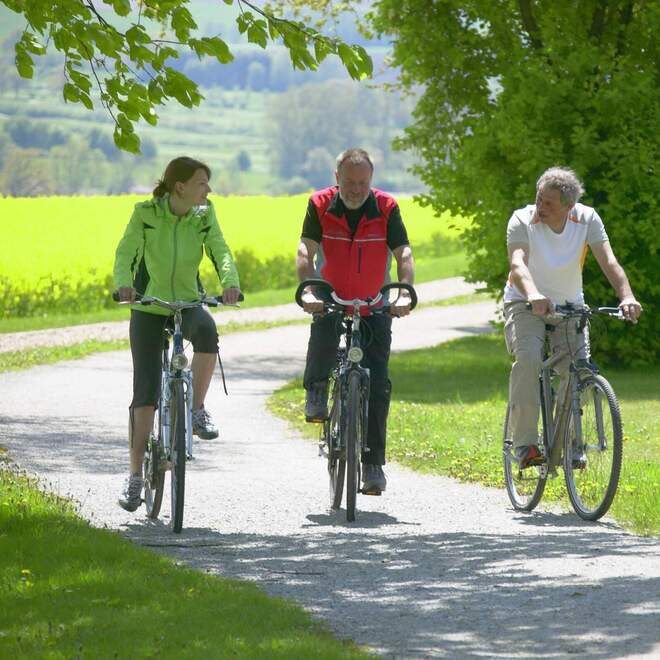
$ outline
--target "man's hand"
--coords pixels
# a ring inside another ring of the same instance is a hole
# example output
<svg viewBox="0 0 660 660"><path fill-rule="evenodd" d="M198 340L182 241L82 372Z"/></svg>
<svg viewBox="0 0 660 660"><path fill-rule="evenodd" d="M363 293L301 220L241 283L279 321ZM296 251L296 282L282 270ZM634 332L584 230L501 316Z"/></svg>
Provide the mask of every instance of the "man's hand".
<svg viewBox="0 0 660 660"><path fill-rule="evenodd" d="M397 317L403 317L411 313L411 297L409 292L402 290L399 295L390 308L390 315Z"/></svg>
<svg viewBox="0 0 660 660"><path fill-rule="evenodd" d="M241 293L240 288L236 287L230 287L223 290L222 299L223 297L223 304L228 305L235 305L238 301Z"/></svg>
<svg viewBox="0 0 660 660"><path fill-rule="evenodd" d="M550 300L540 294L528 296L528 301L532 307L531 311L534 314L542 317L550 315L553 311L553 306Z"/></svg>
<svg viewBox="0 0 660 660"><path fill-rule="evenodd" d="M619 306L626 320L636 324L643 310L639 302L632 296L624 298L620 303Z"/></svg>
<svg viewBox="0 0 660 660"><path fill-rule="evenodd" d="M119 301L122 302L131 302L131 303L135 302L136 294L136 290L131 287L120 287L118 290Z"/></svg>
<svg viewBox="0 0 660 660"><path fill-rule="evenodd" d="M324 302L320 299L312 292L307 287L301 297L303 304L303 310L306 312L311 314L316 313L322 313L324 309Z"/></svg>

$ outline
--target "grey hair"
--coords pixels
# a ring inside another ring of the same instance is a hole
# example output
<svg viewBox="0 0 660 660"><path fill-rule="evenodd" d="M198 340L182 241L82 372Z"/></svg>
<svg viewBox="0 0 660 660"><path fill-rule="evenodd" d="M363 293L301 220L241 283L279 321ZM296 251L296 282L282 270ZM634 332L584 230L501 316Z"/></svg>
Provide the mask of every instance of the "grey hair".
<svg viewBox="0 0 660 660"><path fill-rule="evenodd" d="M341 152L336 159L336 171L339 172L341 166L346 162L355 165L366 163L368 163L373 173L374 166L370 156L364 149L356 148L351 148Z"/></svg>
<svg viewBox="0 0 660 660"><path fill-rule="evenodd" d="M540 190L549 189L559 190L562 203L567 204L571 206L578 202L580 198L585 191L583 185L573 170L568 168L556 167L551 167L544 172L539 178L536 185L537 194Z"/></svg>

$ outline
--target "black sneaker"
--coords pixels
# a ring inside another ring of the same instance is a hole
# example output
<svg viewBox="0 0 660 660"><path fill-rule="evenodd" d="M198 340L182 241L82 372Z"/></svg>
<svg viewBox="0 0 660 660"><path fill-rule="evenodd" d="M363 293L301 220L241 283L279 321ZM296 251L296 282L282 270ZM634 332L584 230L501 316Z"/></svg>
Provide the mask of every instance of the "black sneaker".
<svg viewBox="0 0 660 660"><path fill-rule="evenodd" d="M328 416L328 409L327 405L328 395L328 386L327 381L320 381L312 384L310 388L306 390L305 411L306 422L322 422L326 420Z"/></svg>
<svg viewBox="0 0 660 660"><path fill-rule="evenodd" d="M210 415L203 405L202 407L192 412L193 433L202 439L214 439L218 437L219 433L217 427L214 425Z"/></svg>
<svg viewBox="0 0 660 660"><path fill-rule="evenodd" d="M380 493L386 490L386 478L383 470L380 465L368 464L362 464L362 474L363 484L362 491L368 493Z"/></svg>

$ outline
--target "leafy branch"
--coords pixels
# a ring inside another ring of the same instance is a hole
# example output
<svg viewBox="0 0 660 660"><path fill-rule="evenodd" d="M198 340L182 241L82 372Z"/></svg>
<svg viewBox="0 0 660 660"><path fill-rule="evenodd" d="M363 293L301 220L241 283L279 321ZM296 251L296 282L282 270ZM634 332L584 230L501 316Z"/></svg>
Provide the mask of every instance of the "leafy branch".
<svg viewBox="0 0 660 660"><path fill-rule="evenodd" d="M168 64L179 57L182 49L188 49L201 59L208 57L227 65L234 57L228 44L218 36L198 36L198 26L188 6L190 0L142 0L135 9L129 0L104 0L102 8L92 0L66 0L56 3L45 0L0 0L7 8L26 17L27 26L15 45L15 65L22 78L33 78L36 57L45 55L48 42L64 56L65 80L62 91L65 102L79 103L91 111L96 106L90 90L96 86L101 104L114 123L114 142L121 149L135 153L140 152L140 140L135 129L140 120L155 125L159 119L155 109L172 99L191 109L202 102L203 96L195 82ZM350 76L355 79L372 75L372 61L360 45L349 45L338 39L328 37L300 22L279 17L248 0L221 0L225 5L238 7L237 26L248 41L266 49L269 43L280 42L288 49L293 68L304 70L315 70L329 54L339 57ZM163 34L154 34L145 26L147 22L159 26ZM119 19L125 27L121 29L113 24L112 19Z"/></svg>

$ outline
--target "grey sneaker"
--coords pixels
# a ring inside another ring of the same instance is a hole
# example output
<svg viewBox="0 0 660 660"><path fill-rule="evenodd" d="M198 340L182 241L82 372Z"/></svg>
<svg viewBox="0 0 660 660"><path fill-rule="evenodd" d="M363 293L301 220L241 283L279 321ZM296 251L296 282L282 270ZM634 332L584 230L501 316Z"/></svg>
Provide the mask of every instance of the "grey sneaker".
<svg viewBox="0 0 660 660"><path fill-rule="evenodd" d="M327 381L319 381L312 384L310 388L306 390L305 415L307 422L323 422L328 416L327 399L328 401L328 385Z"/></svg>
<svg viewBox="0 0 660 660"><path fill-rule="evenodd" d="M144 482L141 476L137 475L129 475L126 479L120 496L117 503L124 509L130 512L134 512L142 503L142 499L141 495Z"/></svg>
<svg viewBox="0 0 660 660"><path fill-rule="evenodd" d="M382 492L386 490L386 478L381 465L367 464L362 465L363 492Z"/></svg>
<svg viewBox="0 0 660 660"><path fill-rule="evenodd" d="M194 434L203 439L214 439L218 437L219 433L217 427L214 425L210 415L203 405L202 407L192 412L193 434Z"/></svg>

